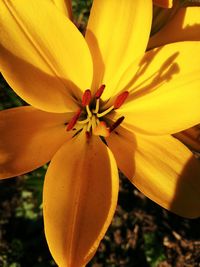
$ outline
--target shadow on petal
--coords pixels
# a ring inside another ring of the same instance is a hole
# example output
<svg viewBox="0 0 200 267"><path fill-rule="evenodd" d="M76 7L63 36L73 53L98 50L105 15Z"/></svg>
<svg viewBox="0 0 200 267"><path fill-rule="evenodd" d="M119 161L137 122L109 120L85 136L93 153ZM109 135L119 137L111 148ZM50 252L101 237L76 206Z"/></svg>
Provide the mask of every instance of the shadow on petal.
<svg viewBox="0 0 200 267"><path fill-rule="evenodd" d="M66 113L62 114L58 113L51 113L38 110L29 106L27 107L22 107L5 110L0 112L0 135L1 139L0 144L0 178L12 177L26 173L35 169L50 161L53 156L63 143L73 136L73 132L66 132L66 127L65 123L70 119L73 113Z"/></svg>
<svg viewBox="0 0 200 267"><path fill-rule="evenodd" d="M51 74L47 68L47 72L46 72L27 62L16 56L6 49L0 45L0 54L3 55L0 61L0 68L3 75L5 79L14 91L23 99L30 104L39 109L51 112L60 112L75 111L78 105L76 100L81 98L82 94L81 90L70 80L65 79L65 77L61 77L57 76L52 72Z"/></svg>
<svg viewBox="0 0 200 267"><path fill-rule="evenodd" d="M178 57L179 53L178 51L174 53L163 62L158 67L153 73L140 83L135 86L134 85L138 78L145 74L145 73L148 69L149 68L152 61L156 56L162 49L162 47L154 49L151 53L146 53L144 57L140 63L139 64L139 70L137 74L135 76L123 90L128 90L130 93L130 95L126 102L129 102L138 98L146 95L153 91L157 90L158 88L171 80L173 76L179 73L179 67L177 63L176 62L176 58Z"/></svg>
<svg viewBox="0 0 200 267"><path fill-rule="evenodd" d="M192 157L186 164L184 167L182 172L177 181L175 193L169 208L172 212L176 213L184 217L191 218L196 218L200 216L200 161L199 161L194 157Z"/></svg>

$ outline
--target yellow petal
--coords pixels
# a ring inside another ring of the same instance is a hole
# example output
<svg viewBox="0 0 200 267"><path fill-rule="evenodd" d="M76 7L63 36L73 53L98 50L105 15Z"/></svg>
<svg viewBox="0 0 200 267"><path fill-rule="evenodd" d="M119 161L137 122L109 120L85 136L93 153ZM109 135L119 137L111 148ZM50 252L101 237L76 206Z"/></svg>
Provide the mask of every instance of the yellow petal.
<svg viewBox="0 0 200 267"><path fill-rule="evenodd" d="M117 201L118 191L118 173L114 157L107 147L102 142L99 137L92 136L88 142L84 134L63 145L51 162L45 179L43 200L44 204L44 214L45 232L50 250L58 266L63 267L78 267L85 266L94 254L113 217Z"/></svg>
<svg viewBox="0 0 200 267"><path fill-rule="evenodd" d="M124 122L128 127L139 131L143 133L158 134L172 134L184 130L193 126L200 122L200 92L199 88L200 84L200 57L196 56L200 53L200 42L181 42L168 45L148 52L141 61L136 74L128 84L128 79L133 75L133 67L129 71L121 80L121 89L127 89L130 93L129 97L120 109L116 110L116 117L125 116ZM127 87L123 87L126 81Z"/></svg>
<svg viewBox="0 0 200 267"><path fill-rule="evenodd" d="M134 140L134 135L120 127L118 130L118 135L112 135L106 140L109 140L109 146L113 152L118 165L123 172L127 175L131 182L142 192L148 197L163 207L179 215L192 218L200 216L200 164L190 151L180 142L171 136L161 136L153 137L140 135L136 135ZM136 175L132 176L132 170L130 173L130 163ZM128 148L129 147L125 154L124 143ZM128 160L129 164L125 162Z"/></svg>
<svg viewBox="0 0 200 267"><path fill-rule="evenodd" d="M198 125L197 125L184 131L174 134L173 136L180 140L180 141L186 145L191 149L199 153L200 153L200 124Z"/></svg>
<svg viewBox="0 0 200 267"><path fill-rule="evenodd" d="M22 107L5 110L0 112L0 178L4 178L16 176L33 170L47 163L57 151L63 143L71 137L73 133L67 133L65 123L69 121L71 114L57 114L44 112L30 107Z"/></svg>
<svg viewBox="0 0 200 267"><path fill-rule="evenodd" d="M46 111L59 112L64 112L76 109L75 96L80 97L82 91L90 87L92 78L92 62L89 50L83 37L72 22L57 9L54 4L49 1L29 0L18 0L12 1L4 0L0 2L0 26L1 30L0 49L0 68L6 80L16 92L26 101L34 106Z"/></svg>
<svg viewBox="0 0 200 267"><path fill-rule="evenodd" d="M51 0L68 18L72 19L72 1L70 0Z"/></svg>
<svg viewBox="0 0 200 267"><path fill-rule="evenodd" d="M102 95L102 99L108 99L113 93L115 83L118 82L119 77L124 70L139 56L143 54L146 49L146 47L150 32L152 13L152 5L151 1L139 0L131 1L133 0L124 0L120 1L112 0L94 0L90 15L89 21L86 33L86 40L88 43L93 57L94 67L94 75L95 79L94 84L94 90L98 89L99 85L106 84L106 89Z"/></svg>
<svg viewBox="0 0 200 267"><path fill-rule="evenodd" d="M135 173L135 166L134 159L136 147L136 141L135 134L127 130L120 126L118 127L117 127L115 131L111 132L110 137L106 138L106 142L113 153L117 163L119 169L128 177L133 177Z"/></svg>
<svg viewBox="0 0 200 267"><path fill-rule="evenodd" d="M150 38L149 44L148 45L148 49L161 46L162 45L174 42L185 41L200 41L200 8L198 7L189 7L185 8L180 8L176 14L173 17L163 28Z"/></svg>
<svg viewBox="0 0 200 267"><path fill-rule="evenodd" d="M164 8L171 8L173 5L173 0L153 0L153 4Z"/></svg>

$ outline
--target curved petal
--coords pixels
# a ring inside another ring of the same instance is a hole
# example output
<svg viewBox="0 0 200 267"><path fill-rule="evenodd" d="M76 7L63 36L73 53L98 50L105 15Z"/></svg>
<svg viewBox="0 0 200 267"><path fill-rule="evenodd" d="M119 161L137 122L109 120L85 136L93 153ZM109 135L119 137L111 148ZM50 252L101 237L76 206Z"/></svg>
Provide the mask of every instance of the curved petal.
<svg viewBox="0 0 200 267"><path fill-rule="evenodd" d="M72 0L51 0L69 19L72 19Z"/></svg>
<svg viewBox="0 0 200 267"><path fill-rule="evenodd" d="M116 110L116 116L125 116L125 123L127 127L134 129L143 133L152 134L172 134L184 130L193 126L200 122L200 92L199 88L200 84L200 57L196 57L200 52L200 42L183 42L168 45L148 52L141 61L141 68L132 79L125 88L124 88L125 80L127 85L127 82L134 68L130 68L129 73L122 78L121 84L121 88L127 89L130 93L129 97L120 109Z"/></svg>
<svg viewBox="0 0 200 267"><path fill-rule="evenodd" d="M103 93L102 99L107 99L112 96L115 82L117 82L120 75L136 58L144 53L149 38L152 15L152 1L138 0L133 1L129 0L115 1L117 0L94 0L90 15L86 33L86 40L88 43L93 58L94 66L94 90L98 89L99 85L106 84L106 88L110 88Z"/></svg>
<svg viewBox="0 0 200 267"><path fill-rule="evenodd" d="M148 46L148 49L152 49L152 48L171 43L175 42L184 41L200 41L200 8L198 7L189 7L185 8L180 8L176 14L173 17L163 28L150 38Z"/></svg>
<svg viewBox="0 0 200 267"><path fill-rule="evenodd" d="M173 5L173 0L153 0L153 4L159 6L160 7L167 8L171 8Z"/></svg>
<svg viewBox="0 0 200 267"><path fill-rule="evenodd" d="M48 162L64 142L72 137L72 133L66 132L65 127L66 129L65 123L71 118L71 114L68 113L64 114L57 114L44 112L30 107L21 107L0 111L0 178L7 178L23 174L33 170L43 165Z"/></svg>
<svg viewBox="0 0 200 267"><path fill-rule="evenodd" d="M184 131L174 134L173 136L180 140L180 141L186 145L191 149L199 153L200 153L200 124L198 125L197 125Z"/></svg>
<svg viewBox="0 0 200 267"><path fill-rule="evenodd" d="M43 200L44 206L44 214L45 232L50 250L56 262L59 266L78 267L85 266L94 254L112 219L117 202L118 190L118 173L116 164L113 155L98 137L92 137L88 142L83 134L63 145L51 162L45 179Z"/></svg>
<svg viewBox="0 0 200 267"><path fill-rule="evenodd" d="M4 0L0 2L0 26L1 30L0 47L0 68L6 80L16 92L26 101L32 105L46 111L57 112L64 112L76 109L75 96L80 97L81 92L90 87L92 78L93 67L90 52L86 43L83 37L72 22L57 9L54 4L49 1L29 0L31 1L21 0Z"/></svg>
<svg viewBox="0 0 200 267"><path fill-rule="evenodd" d="M118 135L111 135L109 139L109 146L113 152L117 162L118 166L120 166L121 171L125 173L132 183L142 192L148 197L163 207L179 215L192 218L200 216L200 163L186 147L173 137L169 136L162 136L152 137L140 135L135 135L120 127L118 130ZM132 176L129 165L125 163L128 160L130 165L132 159L132 167L136 175ZM125 151L124 146L125 142L128 149Z"/></svg>
<svg viewBox="0 0 200 267"><path fill-rule="evenodd" d="M137 143L136 145L136 139L135 134L127 130L120 126L114 131L112 132L111 133L107 139L106 137L106 142L108 146L113 153L117 163L118 168L123 172L126 177L133 177L135 173L135 165L134 160Z"/></svg>

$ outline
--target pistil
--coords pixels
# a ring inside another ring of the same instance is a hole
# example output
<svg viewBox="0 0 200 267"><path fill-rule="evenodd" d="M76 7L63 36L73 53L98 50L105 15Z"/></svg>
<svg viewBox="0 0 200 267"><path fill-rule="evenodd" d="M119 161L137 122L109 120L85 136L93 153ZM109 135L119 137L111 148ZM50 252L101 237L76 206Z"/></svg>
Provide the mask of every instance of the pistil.
<svg viewBox="0 0 200 267"><path fill-rule="evenodd" d="M73 129L74 128L81 130L82 129L86 131L87 138L89 139L92 133L95 135L99 135L104 137L108 137L110 133L116 129L122 122L124 119L124 117L121 117L115 122L109 126L108 126L104 120L100 119L101 118L102 118L114 110L119 108L122 106L129 94L127 90L116 97L114 104L107 109L101 112L99 112L100 108L100 99L103 92L105 88L105 85L102 85L97 91L94 96L94 98L92 101L92 95L90 90L88 89L83 93L82 100L81 105L82 103L82 108L79 109L72 118L69 122L67 126L67 131L69 131ZM85 119L83 118L83 120L79 120L80 116L84 117L85 115ZM95 103L95 107L96 108L92 109L91 108ZM77 127L74 126L77 124Z"/></svg>

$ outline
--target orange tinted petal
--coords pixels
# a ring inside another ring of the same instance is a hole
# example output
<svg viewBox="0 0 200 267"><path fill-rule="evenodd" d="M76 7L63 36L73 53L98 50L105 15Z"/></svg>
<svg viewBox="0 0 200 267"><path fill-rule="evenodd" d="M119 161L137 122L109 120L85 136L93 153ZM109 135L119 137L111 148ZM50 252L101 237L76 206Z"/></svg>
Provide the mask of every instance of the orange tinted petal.
<svg viewBox="0 0 200 267"><path fill-rule="evenodd" d="M65 123L71 118L70 114L57 114L44 112L30 107L21 107L5 110L0 112L0 178L4 178L16 176L33 170L48 162L63 143L70 138L72 134L67 133Z"/></svg>
<svg viewBox="0 0 200 267"><path fill-rule="evenodd" d="M115 83L117 83L121 74L129 65L132 62L139 56L143 54L146 48L149 37L152 17L152 2L143 0L124 0L120 1L112 0L94 0L90 15L86 33L86 40L88 43L93 58L94 66L94 90L97 90L101 84L106 84L106 89L102 95L102 99L106 100L111 97L115 89Z"/></svg>
<svg viewBox="0 0 200 267"><path fill-rule="evenodd" d="M118 192L118 173L116 164L112 154L99 138L94 136L87 140L85 134L81 134L76 137L65 144L61 148L56 154L51 162L46 175L44 187L44 214L45 232L50 250L58 266L78 267L85 266L94 254L112 219L116 207Z"/></svg>
<svg viewBox="0 0 200 267"><path fill-rule="evenodd" d="M0 2L0 27L1 31L0 46L0 68L5 79L17 94L33 106L45 111L56 112L64 112L73 111L77 109L76 99L81 97L82 93L85 89L90 87L92 81L93 69L92 61L89 49L82 35L71 21L57 9L53 3L49 1L29 0L18 0L12 1L4 0Z"/></svg>
<svg viewBox="0 0 200 267"><path fill-rule="evenodd" d="M117 136L111 135L107 140L110 147L122 172L126 175L135 186L148 197L163 207L179 215L192 218L200 216L200 162L196 159L194 157L190 150L185 147L181 142L170 136L158 136L156 137L140 135L129 132L121 127L119 127Z"/></svg>

